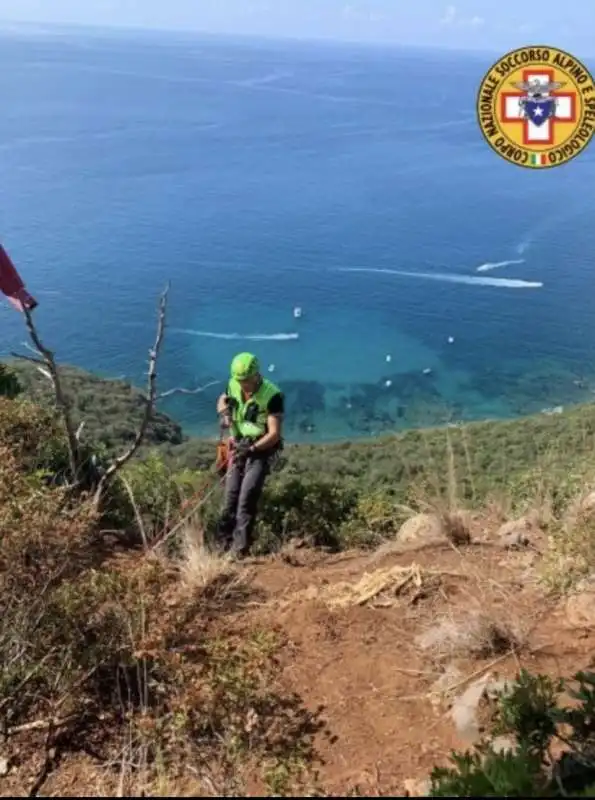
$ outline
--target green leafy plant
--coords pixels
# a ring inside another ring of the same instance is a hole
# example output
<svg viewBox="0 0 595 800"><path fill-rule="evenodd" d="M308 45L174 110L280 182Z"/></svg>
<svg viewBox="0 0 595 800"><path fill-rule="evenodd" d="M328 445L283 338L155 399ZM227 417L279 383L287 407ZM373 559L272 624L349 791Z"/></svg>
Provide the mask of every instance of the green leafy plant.
<svg viewBox="0 0 595 800"><path fill-rule="evenodd" d="M22 388L16 375L7 367L3 364L0 364L0 396L13 398L22 392Z"/></svg>
<svg viewBox="0 0 595 800"><path fill-rule="evenodd" d="M357 493L339 483L318 478L289 477L266 488L261 506L260 530L264 535L264 539L281 541L293 537L304 537L313 545L338 550L341 546L341 526L349 520L356 507L357 501Z"/></svg>
<svg viewBox="0 0 595 800"><path fill-rule="evenodd" d="M434 769L431 775L431 796L440 797L492 796L527 797L591 796L595 785L595 673L578 672L572 682L555 681L544 675L533 675L522 669L515 683L499 695L491 732L492 736L507 734L514 744L512 748L496 752L489 739L482 742L471 752L451 754L452 767ZM563 691L575 703L570 707L561 703ZM562 744L562 755L554 755L552 744Z"/></svg>

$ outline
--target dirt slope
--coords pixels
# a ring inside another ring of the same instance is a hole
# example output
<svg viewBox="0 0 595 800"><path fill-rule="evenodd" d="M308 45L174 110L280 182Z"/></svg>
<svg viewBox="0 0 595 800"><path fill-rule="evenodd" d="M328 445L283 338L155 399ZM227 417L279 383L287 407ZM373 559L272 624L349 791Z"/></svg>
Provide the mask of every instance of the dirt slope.
<svg viewBox="0 0 595 800"><path fill-rule="evenodd" d="M595 642L595 630L573 628L558 600L547 599L536 578L540 555L533 549L508 550L485 538L463 547L443 543L391 553L349 553L334 557L299 548L271 559L251 560L240 568L249 589L242 604L225 613L225 627L243 635L258 628L275 630L284 643L279 652L282 684L299 695L325 725L316 735L316 746L321 758L319 783L328 794L339 794L356 790L365 795L403 794L408 781L426 779L433 765L445 763L452 748L465 748L470 743L456 728L450 714L451 702L476 680L489 673L511 677L521 666L555 675L569 675L588 665ZM89 757L73 756L50 776L42 791L44 796L91 794L97 792L99 769ZM21 791L17 777L0 782L3 796ZM180 778L176 794L195 794Z"/></svg>
<svg viewBox="0 0 595 800"><path fill-rule="evenodd" d="M243 615L244 625L272 618L290 642L283 652L284 679L305 699L312 710L322 705L332 740L320 735L318 744L324 763L321 769L322 784L330 793L341 793L356 785L366 794L401 792L406 779L425 778L434 765L445 761L451 749L468 745L458 734L448 714L449 700L438 695L433 703L429 694L443 675L443 684L456 683L462 693L468 676L481 677L489 668L503 676L514 674L520 664L555 674L569 674L588 657L592 637L577 639L544 601L531 569L532 552L510 553L489 545L455 549L447 545L377 558L358 556L335 559L297 552L290 561L254 567L253 584L266 592L267 602ZM495 624L496 633L474 636L470 644L447 641L428 652L418 637L444 619L466 631L478 615ZM517 631L518 641L498 641L498 625ZM363 591L349 595L344 584L357 585L367 573L370 577ZM380 587L388 576L392 578L388 587L366 601L365 597ZM448 671L456 668L458 679L448 680ZM408 583L394 593L408 576Z"/></svg>

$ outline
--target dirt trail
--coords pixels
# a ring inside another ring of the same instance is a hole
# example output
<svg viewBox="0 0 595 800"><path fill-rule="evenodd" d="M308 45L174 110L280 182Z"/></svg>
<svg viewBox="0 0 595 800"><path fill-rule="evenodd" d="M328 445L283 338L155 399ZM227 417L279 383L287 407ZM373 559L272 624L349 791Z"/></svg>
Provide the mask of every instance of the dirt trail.
<svg viewBox="0 0 595 800"><path fill-rule="evenodd" d="M237 622L247 626L273 623L289 642L282 653L283 678L288 687L300 694L312 711L321 705L332 739L320 735L318 744L324 763L321 769L322 783L329 792L342 793L357 784L363 793L402 792L404 780L426 778L433 765L447 762L451 748L465 748L469 744L458 736L448 713L448 703L432 703L429 692L446 669L455 665L462 677L459 692L465 691L467 676L482 676L490 667L502 677L513 675L521 665L555 675L568 675L588 662L595 637L586 630L577 636L543 594L534 577L535 554L530 551L511 552L487 544L459 549L441 545L378 558L372 554L348 554L336 558L298 550L288 558L250 566L250 583L264 595L260 605L240 613ZM496 621L514 625L522 631L522 646L513 653L503 645L504 652L466 653L464 649L442 659L430 658L416 638L443 618L460 620L479 612ZM362 594L349 597L347 584L355 585L368 573L363 593L372 594L390 568L393 572L391 587L366 601ZM394 595L408 573L414 576ZM344 599L344 606L332 605L335 598Z"/></svg>
<svg viewBox="0 0 595 800"><path fill-rule="evenodd" d="M445 542L397 553L349 553L333 556L299 548L278 557L249 560L239 568L250 590L241 605L223 614L225 627L243 635L258 628L277 631L283 644L279 652L283 688L298 694L312 713L320 710L326 729L317 734L316 745L322 760L319 781L327 793L340 795L356 789L363 795L404 794L406 780L425 780L434 765L447 763L450 750L469 746L458 734L449 712L449 699L435 690L439 681L443 687L455 685L455 695L490 670L502 677L514 675L521 665L531 670L567 676L588 665L595 642L595 630L572 630L555 600L548 600L535 577L540 555L530 549L512 551L477 541L459 549ZM479 615L518 632L518 642L500 641L490 633L485 642L472 641L424 648L419 637L445 619L461 627ZM91 758L73 755L44 785L44 796L96 792L101 771ZM18 792L18 787L9 780L0 788ZM179 795L193 793L180 785ZM191 625L203 625L205 620L195 619Z"/></svg>

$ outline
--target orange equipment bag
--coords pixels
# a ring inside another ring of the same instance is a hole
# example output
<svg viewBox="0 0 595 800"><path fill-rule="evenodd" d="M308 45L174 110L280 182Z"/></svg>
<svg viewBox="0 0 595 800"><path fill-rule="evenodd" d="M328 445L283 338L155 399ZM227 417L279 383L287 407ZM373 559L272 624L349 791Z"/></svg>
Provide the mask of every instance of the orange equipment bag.
<svg viewBox="0 0 595 800"><path fill-rule="evenodd" d="M218 474L221 478L224 477L228 470L230 455L230 449L228 441L221 439L217 446L217 450L215 468Z"/></svg>

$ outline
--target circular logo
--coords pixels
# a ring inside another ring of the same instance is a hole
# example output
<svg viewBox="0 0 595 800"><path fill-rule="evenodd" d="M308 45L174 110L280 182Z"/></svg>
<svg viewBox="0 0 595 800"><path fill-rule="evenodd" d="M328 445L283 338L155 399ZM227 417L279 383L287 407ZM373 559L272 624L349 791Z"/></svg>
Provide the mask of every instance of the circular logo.
<svg viewBox="0 0 595 800"><path fill-rule="evenodd" d="M490 147L503 158L516 165L527 168L551 168L568 162L586 148L595 133L595 86L593 78L583 63L567 52L547 46L530 46L511 51L498 60L490 69L482 81L477 98L477 113L481 130Z"/></svg>

